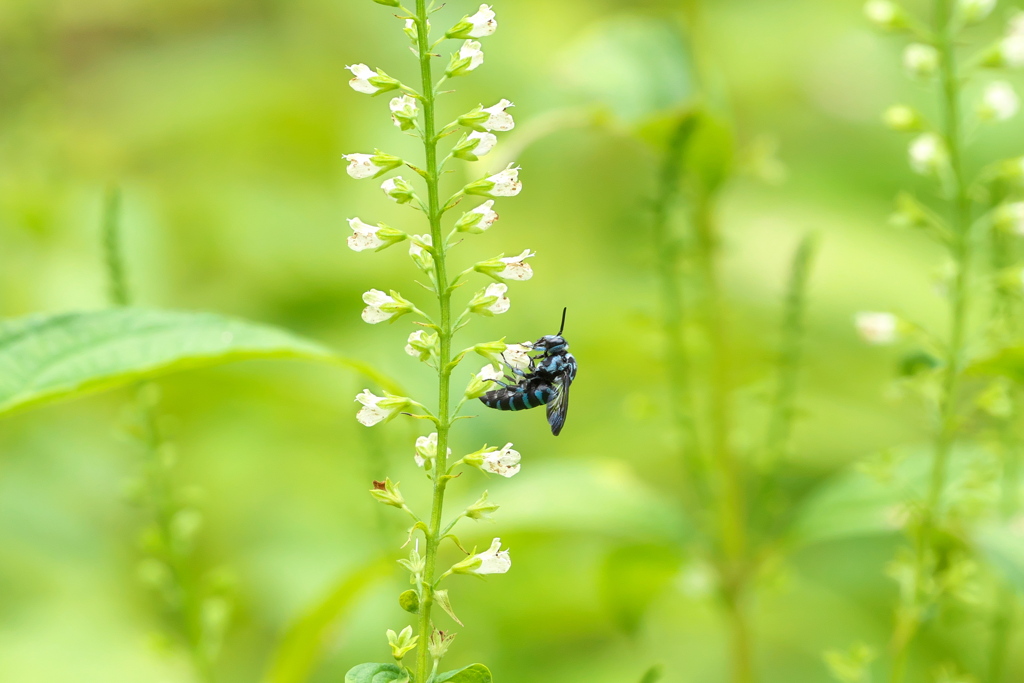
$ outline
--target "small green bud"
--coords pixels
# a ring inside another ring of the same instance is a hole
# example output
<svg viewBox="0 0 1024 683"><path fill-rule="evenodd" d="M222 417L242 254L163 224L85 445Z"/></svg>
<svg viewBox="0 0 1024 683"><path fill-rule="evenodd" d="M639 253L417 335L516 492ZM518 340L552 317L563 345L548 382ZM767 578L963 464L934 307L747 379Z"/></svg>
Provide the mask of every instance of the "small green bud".
<svg viewBox="0 0 1024 683"><path fill-rule="evenodd" d="M409 589L400 594L399 599L399 604L402 609L410 613L417 614L419 611L419 596L416 590L412 589Z"/></svg>
<svg viewBox="0 0 1024 683"><path fill-rule="evenodd" d="M410 183L400 176L396 176L386 180L382 183L381 188L390 199L400 204L409 203L418 198L413 188Z"/></svg>
<svg viewBox="0 0 1024 683"><path fill-rule="evenodd" d="M934 46L918 43L912 43L905 48L903 55L903 64L908 73L915 78L928 79L935 76L939 68L941 59L939 51Z"/></svg>
<svg viewBox="0 0 1024 683"><path fill-rule="evenodd" d="M886 126L895 131L902 132L916 132L924 129L924 120L920 113L914 108L904 105L895 105L888 108L883 115L883 120Z"/></svg>
<svg viewBox="0 0 1024 683"><path fill-rule="evenodd" d="M488 501L488 493L486 490L479 499L473 504L468 507L464 513L467 518L477 520L490 518L491 514L499 509L499 506Z"/></svg>
<svg viewBox="0 0 1024 683"><path fill-rule="evenodd" d="M424 330L418 330L411 333L408 338L405 350L408 355L415 357L422 361L426 362L433 356L437 356L439 345L439 338L437 333L431 332Z"/></svg>
<svg viewBox="0 0 1024 683"><path fill-rule="evenodd" d="M380 502L386 505L398 508L403 508L406 504L404 498L398 489L398 484L393 484L388 477L384 482L373 481L373 487L370 491L371 495Z"/></svg>
<svg viewBox="0 0 1024 683"><path fill-rule="evenodd" d="M396 661L400 662L408 652L414 649L418 643L418 635L413 635L412 626L407 626L398 635L392 630L388 629L386 633L393 657Z"/></svg>

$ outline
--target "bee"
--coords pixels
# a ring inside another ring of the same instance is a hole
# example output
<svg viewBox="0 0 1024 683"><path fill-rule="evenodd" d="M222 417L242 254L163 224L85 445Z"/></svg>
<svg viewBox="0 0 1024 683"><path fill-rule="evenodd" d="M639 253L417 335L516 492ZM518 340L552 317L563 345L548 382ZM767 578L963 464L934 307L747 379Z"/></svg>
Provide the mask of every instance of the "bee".
<svg viewBox="0 0 1024 683"><path fill-rule="evenodd" d="M523 344L534 353L525 369L514 367L506 361L507 372L502 380L492 379L500 388L489 391L479 398L488 407L499 410L510 411L524 410L546 405L548 422L553 435L558 435L564 426L568 408L569 389L577 371L577 363L573 355L568 352L568 344L562 336L567 309L563 309L561 325L557 334L544 336L535 342Z"/></svg>

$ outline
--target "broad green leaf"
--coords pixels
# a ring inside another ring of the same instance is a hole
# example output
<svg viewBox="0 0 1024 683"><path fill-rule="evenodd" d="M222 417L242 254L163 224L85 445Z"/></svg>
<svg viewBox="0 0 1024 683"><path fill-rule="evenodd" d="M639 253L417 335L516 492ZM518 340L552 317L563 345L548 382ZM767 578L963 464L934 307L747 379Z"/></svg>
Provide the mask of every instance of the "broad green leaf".
<svg viewBox="0 0 1024 683"><path fill-rule="evenodd" d="M388 574L391 564L379 559L352 573L342 576L324 597L290 625L273 655L268 672L264 678L265 683L303 683L309 679L334 629L343 618L356 600L360 598L368 587Z"/></svg>
<svg viewBox="0 0 1024 683"><path fill-rule="evenodd" d="M967 368L968 374L981 375L992 375L1003 376L1020 383L1024 383L1024 347L1013 347L1004 349L995 355L976 361Z"/></svg>
<svg viewBox="0 0 1024 683"><path fill-rule="evenodd" d="M213 314L132 308L116 308L106 310L29 316L0 322L0 415L66 398L109 389L179 371L250 359L284 358L310 360L349 367L369 377L382 386L394 391L393 384L365 365L338 356L325 347L278 328Z"/></svg>
<svg viewBox="0 0 1024 683"><path fill-rule="evenodd" d="M477 663L468 666L461 669L438 674L429 679L429 683L492 683L492 675L485 665Z"/></svg>
<svg viewBox="0 0 1024 683"><path fill-rule="evenodd" d="M358 665L350 670L345 676L344 683L405 683L409 681L409 675L404 669L395 664L387 664L368 663Z"/></svg>

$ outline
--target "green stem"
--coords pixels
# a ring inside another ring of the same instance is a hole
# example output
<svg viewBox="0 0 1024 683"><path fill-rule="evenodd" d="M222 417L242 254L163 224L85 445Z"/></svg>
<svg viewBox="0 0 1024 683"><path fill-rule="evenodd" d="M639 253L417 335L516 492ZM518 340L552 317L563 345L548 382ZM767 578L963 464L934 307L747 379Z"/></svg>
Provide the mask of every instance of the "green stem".
<svg viewBox="0 0 1024 683"><path fill-rule="evenodd" d="M432 630L431 613L434 601L434 588L438 547L442 537L441 530L444 496L448 478L442 474L447 472L447 456L451 423L450 416L450 398L451 354L453 330L451 318L451 294L446 267L447 246L441 234L441 222L442 210L439 199L439 174L435 115L436 93L433 81L426 0L416 0L416 20L424 118L423 138L425 151L425 167L428 196L427 212L434 249L434 269L440 313L439 327L438 388L438 428L437 451L434 472L442 475L433 477L433 494L429 526L425 534L425 566L421 588L418 629L419 645L417 649L415 683L427 683L432 664L427 645Z"/></svg>
<svg viewBox="0 0 1024 683"><path fill-rule="evenodd" d="M924 517L916 546L915 577L915 604L929 598L920 594L929 562L929 555L942 511L942 493L947 481L948 465L958 430L957 408L965 351L970 292L969 283L972 260L971 201L963 167L963 139L961 125L960 81L957 75L955 32L952 0L935 0L936 30L941 58L941 76L943 119L942 133L949 153L951 181L951 225L953 233L951 252L957 270L951 293L951 312L948 351L940 389L938 428L936 432L931 477L924 508ZM912 618L915 623L907 625L907 636L894 640L892 683L900 683L903 679L909 648L920 625L921 609L914 609Z"/></svg>

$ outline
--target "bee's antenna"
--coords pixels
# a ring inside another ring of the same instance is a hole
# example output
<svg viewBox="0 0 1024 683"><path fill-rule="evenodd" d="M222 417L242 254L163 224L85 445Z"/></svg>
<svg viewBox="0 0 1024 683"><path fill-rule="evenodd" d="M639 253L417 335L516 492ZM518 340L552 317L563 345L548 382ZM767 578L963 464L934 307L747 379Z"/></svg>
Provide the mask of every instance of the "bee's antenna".
<svg viewBox="0 0 1024 683"><path fill-rule="evenodd" d="M559 330L556 336L561 336L564 330L564 328L566 317L567 308L563 308L561 323Z"/></svg>

